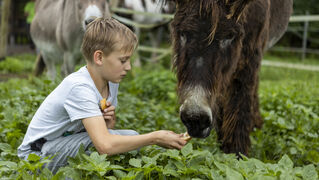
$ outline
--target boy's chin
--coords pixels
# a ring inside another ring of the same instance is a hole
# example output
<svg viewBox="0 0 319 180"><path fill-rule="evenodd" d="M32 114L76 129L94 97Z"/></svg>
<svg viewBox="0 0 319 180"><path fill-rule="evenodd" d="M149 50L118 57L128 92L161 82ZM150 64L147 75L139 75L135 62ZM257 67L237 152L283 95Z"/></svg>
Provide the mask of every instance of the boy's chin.
<svg viewBox="0 0 319 180"><path fill-rule="evenodd" d="M112 80L109 82L115 83L119 83L123 80L121 79L117 79L119 80Z"/></svg>

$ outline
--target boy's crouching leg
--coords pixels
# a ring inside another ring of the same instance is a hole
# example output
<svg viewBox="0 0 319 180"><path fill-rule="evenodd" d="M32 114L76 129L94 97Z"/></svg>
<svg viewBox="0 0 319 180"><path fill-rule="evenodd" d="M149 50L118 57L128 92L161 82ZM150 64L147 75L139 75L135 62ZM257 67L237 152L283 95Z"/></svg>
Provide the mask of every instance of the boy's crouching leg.
<svg viewBox="0 0 319 180"><path fill-rule="evenodd" d="M64 137L63 136L51 141L47 141L43 146L41 150L42 154L42 157L51 156L55 155L55 156L51 161L51 162L46 165L47 168L52 171L53 175L57 172L59 168L67 165L68 158L71 157L75 157L78 152L81 145L82 144L86 150L93 145L91 140L87 132L83 132L75 134L74 134Z"/></svg>
<svg viewBox="0 0 319 180"><path fill-rule="evenodd" d="M87 132L83 132L75 134L74 134L64 137L63 136L51 141L47 141L47 142L43 144L43 146L41 150L41 156L44 157L51 156L55 155L51 162L47 164L46 165L47 168L52 171L53 174L56 174L60 167L66 166L68 163L68 158L71 157L75 157L79 150L82 144L83 144L84 147L87 155L90 155L91 153L88 149L93 146L93 144ZM110 134L114 134L118 135L129 136L139 135L139 133L133 130L115 130L109 129Z"/></svg>
<svg viewBox="0 0 319 180"><path fill-rule="evenodd" d="M64 137L63 136L51 141L46 141L48 142L44 143L42 149L41 148L42 157L52 156L55 155L55 156L51 161L51 162L46 165L47 168L52 171L53 174L57 174L56 173L60 167L66 166L68 164L67 162L69 157L75 157L79 150L82 143L84 147L87 155L90 155L91 152L88 149L93 146L93 144L87 132L82 132L80 133L74 134ZM115 130L109 129L110 134L123 135L130 136L139 135L139 133L133 130Z"/></svg>

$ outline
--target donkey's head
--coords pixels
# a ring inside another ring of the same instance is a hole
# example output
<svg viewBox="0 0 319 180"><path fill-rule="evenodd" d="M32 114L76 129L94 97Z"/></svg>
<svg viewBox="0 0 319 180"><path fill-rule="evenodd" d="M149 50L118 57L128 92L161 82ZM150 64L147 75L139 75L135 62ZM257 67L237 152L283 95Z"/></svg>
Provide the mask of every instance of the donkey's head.
<svg viewBox="0 0 319 180"><path fill-rule="evenodd" d="M178 92L180 104L180 116L182 121L187 128L189 134L194 137L204 138L209 136L211 129L215 126L216 120L219 115L219 108L223 104L216 99L223 99L226 95L225 90L234 74L235 70L240 66L239 60L241 55L243 35L243 28L240 22L243 10L251 0L173 0L176 4L176 11L175 16L171 24L172 28L172 36L174 47L174 66L176 70L178 82Z"/></svg>
<svg viewBox="0 0 319 180"><path fill-rule="evenodd" d="M81 22L83 29L86 29L86 26L95 19L101 17L111 17L107 0L77 0L75 1L76 5L76 9L75 12L77 16L78 21Z"/></svg>

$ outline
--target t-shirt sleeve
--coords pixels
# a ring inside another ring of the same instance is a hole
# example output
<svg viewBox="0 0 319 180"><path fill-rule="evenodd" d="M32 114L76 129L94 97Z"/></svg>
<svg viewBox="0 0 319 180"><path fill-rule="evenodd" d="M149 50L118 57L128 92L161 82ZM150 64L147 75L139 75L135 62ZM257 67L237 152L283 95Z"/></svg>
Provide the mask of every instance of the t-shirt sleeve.
<svg viewBox="0 0 319 180"><path fill-rule="evenodd" d="M95 92L93 88L88 85L75 85L77 86L73 87L66 99L64 103L64 107L69 115L69 116L71 120L72 121L85 118L97 116L102 116L102 114L99 108L98 102L99 102Z"/></svg>

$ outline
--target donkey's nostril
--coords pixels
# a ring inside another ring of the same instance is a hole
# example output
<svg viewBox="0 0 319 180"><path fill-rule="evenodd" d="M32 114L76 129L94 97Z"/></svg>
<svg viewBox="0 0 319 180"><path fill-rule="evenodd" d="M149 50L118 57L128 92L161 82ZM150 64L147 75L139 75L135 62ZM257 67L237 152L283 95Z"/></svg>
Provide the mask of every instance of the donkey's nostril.
<svg viewBox="0 0 319 180"><path fill-rule="evenodd" d="M87 19L86 21L85 19L85 24L86 26L94 20L95 19Z"/></svg>
<svg viewBox="0 0 319 180"><path fill-rule="evenodd" d="M196 113L192 112L182 111L180 115L182 121L186 127L188 132L192 137L196 137L203 138L208 136L212 127L212 121L209 115L205 112L198 112Z"/></svg>
<svg viewBox="0 0 319 180"><path fill-rule="evenodd" d="M191 120L190 122L189 117L185 111L182 111L180 115L181 119L183 123L187 128L188 129L192 127Z"/></svg>

